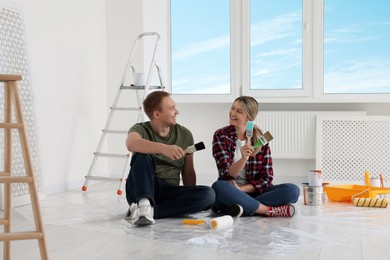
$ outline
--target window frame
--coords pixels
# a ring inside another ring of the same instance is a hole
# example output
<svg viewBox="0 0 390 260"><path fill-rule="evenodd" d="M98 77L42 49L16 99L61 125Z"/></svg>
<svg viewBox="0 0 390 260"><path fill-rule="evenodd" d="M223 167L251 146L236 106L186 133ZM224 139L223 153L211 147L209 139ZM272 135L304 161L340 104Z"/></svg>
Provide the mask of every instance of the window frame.
<svg viewBox="0 0 390 260"><path fill-rule="evenodd" d="M302 89L298 89L290 90L286 89L280 90L258 90L250 89L250 70L251 66L250 61L250 46L251 42L250 35L250 0L242 0L243 8L242 18L243 20L243 44L242 42L243 50L243 81L243 94L263 98L281 98L286 97L290 98L301 97L312 97L312 75L311 70L313 61L310 57L312 43L311 30L310 31L312 20L309 16L311 12L305 11L312 8L312 1L302 0L302 57Z"/></svg>

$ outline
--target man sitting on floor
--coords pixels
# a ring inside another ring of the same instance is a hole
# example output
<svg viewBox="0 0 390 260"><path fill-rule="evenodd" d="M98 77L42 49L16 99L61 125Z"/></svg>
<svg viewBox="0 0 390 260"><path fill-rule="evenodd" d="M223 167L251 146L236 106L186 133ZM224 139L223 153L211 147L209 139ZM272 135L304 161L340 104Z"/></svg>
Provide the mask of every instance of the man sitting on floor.
<svg viewBox="0 0 390 260"><path fill-rule="evenodd" d="M205 186L196 186L196 175L193 163L193 153L186 154L185 149L194 144L192 133L186 128L176 123L176 117L179 113L174 102L169 93L162 91L154 91L147 96L143 103L144 110L150 121L136 124L130 128L126 142L127 149L132 153L131 167L126 184L126 197L130 207L128 214L130 221L137 226L155 224L154 218L158 219L168 217L194 213L210 209L215 201L215 194L211 187ZM180 173L182 177L183 186L180 186Z"/></svg>

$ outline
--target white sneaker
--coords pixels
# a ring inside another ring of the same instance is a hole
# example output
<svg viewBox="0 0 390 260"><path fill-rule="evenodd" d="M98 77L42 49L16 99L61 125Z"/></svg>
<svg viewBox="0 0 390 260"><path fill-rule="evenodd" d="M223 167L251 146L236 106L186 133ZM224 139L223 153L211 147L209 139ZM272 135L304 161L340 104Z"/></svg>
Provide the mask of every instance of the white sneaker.
<svg viewBox="0 0 390 260"><path fill-rule="evenodd" d="M136 209L131 212L131 216L134 225L139 226L150 225L155 223L155 221L153 217L154 213L154 208L150 205L145 205L137 206L136 204ZM134 211L134 215L133 213Z"/></svg>
<svg viewBox="0 0 390 260"><path fill-rule="evenodd" d="M135 217L138 206L136 203L132 203L129 208L127 212L126 217L125 219L128 220L134 220L134 216Z"/></svg>

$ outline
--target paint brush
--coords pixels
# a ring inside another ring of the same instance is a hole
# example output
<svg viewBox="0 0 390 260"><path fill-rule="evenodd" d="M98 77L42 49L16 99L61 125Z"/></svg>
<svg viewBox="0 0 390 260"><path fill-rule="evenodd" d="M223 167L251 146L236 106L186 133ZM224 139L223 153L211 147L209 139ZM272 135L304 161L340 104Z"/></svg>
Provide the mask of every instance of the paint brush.
<svg viewBox="0 0 390 260"><path fill-rule="evenodd" d="M196 151L199 151L205 149L205 146L203 142L199 142L199 143L192 145L186 148L185 151L186 154L192 153Z"/></svg>
<svg viewBox="0 0 390 260"><path fill-rule="evenodd" d="M273 137L268 131L265 133L261 136L260 136L254 146L254 148L258 147L259 146L263 146L270 142L273 138Z"/></svg>
<svg viewBox="0 0 390 260"><path fill-rule="evenodd" d="M250 144L250 141L253 135L254 121L248 121L246 125L246 133L247 143Z"/></svg>

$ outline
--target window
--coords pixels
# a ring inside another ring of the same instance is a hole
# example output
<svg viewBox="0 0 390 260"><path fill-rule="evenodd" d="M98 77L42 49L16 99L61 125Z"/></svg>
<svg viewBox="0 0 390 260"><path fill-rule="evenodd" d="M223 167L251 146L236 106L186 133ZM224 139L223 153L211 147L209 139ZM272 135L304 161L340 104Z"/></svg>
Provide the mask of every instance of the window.
<svg viewBox="0 0 390 260"><path fill-rule="evenodd" d="M342 1L336 0L324 0L324 94L336 93L355 94L373 94L390 93L390 19L389 15L390 6L390 2L386 0L365 1L347 0Z"/></svg>
<svg viewBox="0 0 390 260"><path fill-rule="evenodd" d="M230 0L201 0L193 1L171 0L171 81L172 94L230 94L231 90L230 75Z"/></svg>
<svg viewBox="0 0 390 260"><path fill-rule="evenodd" d="M250 2L250 89L267 90L281 90L302 89L302 2L297 0L289 1L283 1L277 0L273 1L263 0L258 0Z"/></svg>
<svg viewBox="0 0 390 260"><path fill-rule="evenodd" d="M189 94L192 101L199 94L201 102L209 100L214 101L217 97L228 94L233 98L241 94L254 96L270 102L325 102L337 100L341 102L389 102L390 86L390 44L390 17L388 13L390 2L386 0L365 1L361 0L292 0L288 1L244 0L183 1L179 0L171 0L171 84L173 94ZM223 102L228 101L224 96Z"/></svg>

